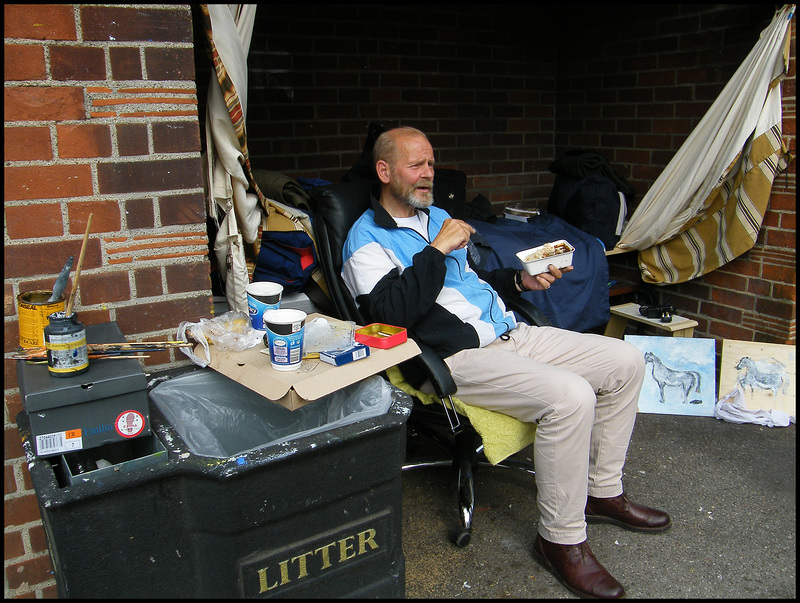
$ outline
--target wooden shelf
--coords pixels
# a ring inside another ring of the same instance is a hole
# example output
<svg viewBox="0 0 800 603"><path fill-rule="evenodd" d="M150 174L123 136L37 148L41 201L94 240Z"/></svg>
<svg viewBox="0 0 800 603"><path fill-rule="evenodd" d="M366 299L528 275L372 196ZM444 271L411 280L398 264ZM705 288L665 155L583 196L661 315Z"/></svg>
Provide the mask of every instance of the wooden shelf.
<svg viewBox="0 0 800 603"><path fill-rule="evenodd" d="M657 319L647 318L639 313L640 304L632 303L611 306L611 316L605 330L605 335L622 339L629 320L645 324L667 332L674 337L693 337L693 329L698 325L697 321L673 314L672 321L665 323Z"/></svg>

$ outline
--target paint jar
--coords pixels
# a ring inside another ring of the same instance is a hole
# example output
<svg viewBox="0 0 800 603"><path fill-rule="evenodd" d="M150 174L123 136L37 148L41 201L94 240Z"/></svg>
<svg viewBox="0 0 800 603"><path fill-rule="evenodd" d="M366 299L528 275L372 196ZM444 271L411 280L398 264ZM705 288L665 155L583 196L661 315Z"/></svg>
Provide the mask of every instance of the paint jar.
<svg viewBox="0 0 800 603"><path fill-rule="evenodd" d="M78 321L74 312L68 318L64 312L56 312L47 316L50 322L44 329L44 336L49 374L55 377L69 377L86 373L89 365L85 326Z"/></svg>
<svg viewBox="0 0 800 603"><path fill-rule="evenodd" d="M43 333L50 314L64 311L65 303L63 294L58 300L52 302L48 301L52 294L50 290L38 290L21 293L17 296L19 327L19 345L23 348L29 348L40 347L44 345Z"/></svg>

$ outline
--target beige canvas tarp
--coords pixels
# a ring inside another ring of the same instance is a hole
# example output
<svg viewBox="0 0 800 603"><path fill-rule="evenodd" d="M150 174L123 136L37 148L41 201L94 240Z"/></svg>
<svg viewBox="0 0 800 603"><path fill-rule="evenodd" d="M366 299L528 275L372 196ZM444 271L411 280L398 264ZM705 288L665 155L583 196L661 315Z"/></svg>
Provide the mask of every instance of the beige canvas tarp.
<svg viewBox="0 0 800 603"><path fill-rule="evenodd" d="M762 33L758 42L701 121L644 197L623 231L620 240L610 253L638 250L640 271L645 282L663 284L684 282L705 274L727 263L753 247L763 220L775 176L786 167L791 160L782 141L782 115L780 82L787 75L791 21L795 5L787 5L778 11L772 22Z"/></svg>

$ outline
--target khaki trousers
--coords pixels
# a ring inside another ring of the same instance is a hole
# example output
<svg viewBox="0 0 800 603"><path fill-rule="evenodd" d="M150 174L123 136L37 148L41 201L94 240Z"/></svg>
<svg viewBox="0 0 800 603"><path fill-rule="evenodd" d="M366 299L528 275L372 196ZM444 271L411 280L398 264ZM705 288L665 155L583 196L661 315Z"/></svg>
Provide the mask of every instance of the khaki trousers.
<svg viewBox="0 0 800 603"><path fill-rule="evenodd" d="M484 348L463 350L446 359L458 388L456 395L466 403L504 413L525 422L538 423L534 446L534 462L540 515L539 534L553 543L576 544L586 540L585 506L587 493L595 497L613 497L622 493L622 471L636 416L639 395L645 372L643 354L634 346L621 340L600 335L578 333L551 327L532 327L520 323L507 340L499 339Z"/></svg>

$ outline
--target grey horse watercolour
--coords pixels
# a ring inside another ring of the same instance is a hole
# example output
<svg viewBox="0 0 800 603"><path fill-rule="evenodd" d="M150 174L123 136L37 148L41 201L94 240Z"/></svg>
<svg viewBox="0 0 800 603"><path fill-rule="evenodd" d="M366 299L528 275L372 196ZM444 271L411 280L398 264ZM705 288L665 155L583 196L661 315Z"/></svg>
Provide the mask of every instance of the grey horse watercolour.
<svg viewBox="0 0 800 603"><path fill-rule="evenodd" d="M754 410L780 410L791 416L796 415L796 347L792 345L777 344L731 340L723 340L721 363L719 397L726 395L737 387L743 391L743 400L747 408Z"/></svg>
<svg viewBox="0 0 800 603"><path fill-rule="evenodd" d="M648 413L702 416L713 416L716 399L715 344L713 339L626 335L624 339L640 349L644 355L646 370L639 402L639 412Z"/></svg>

